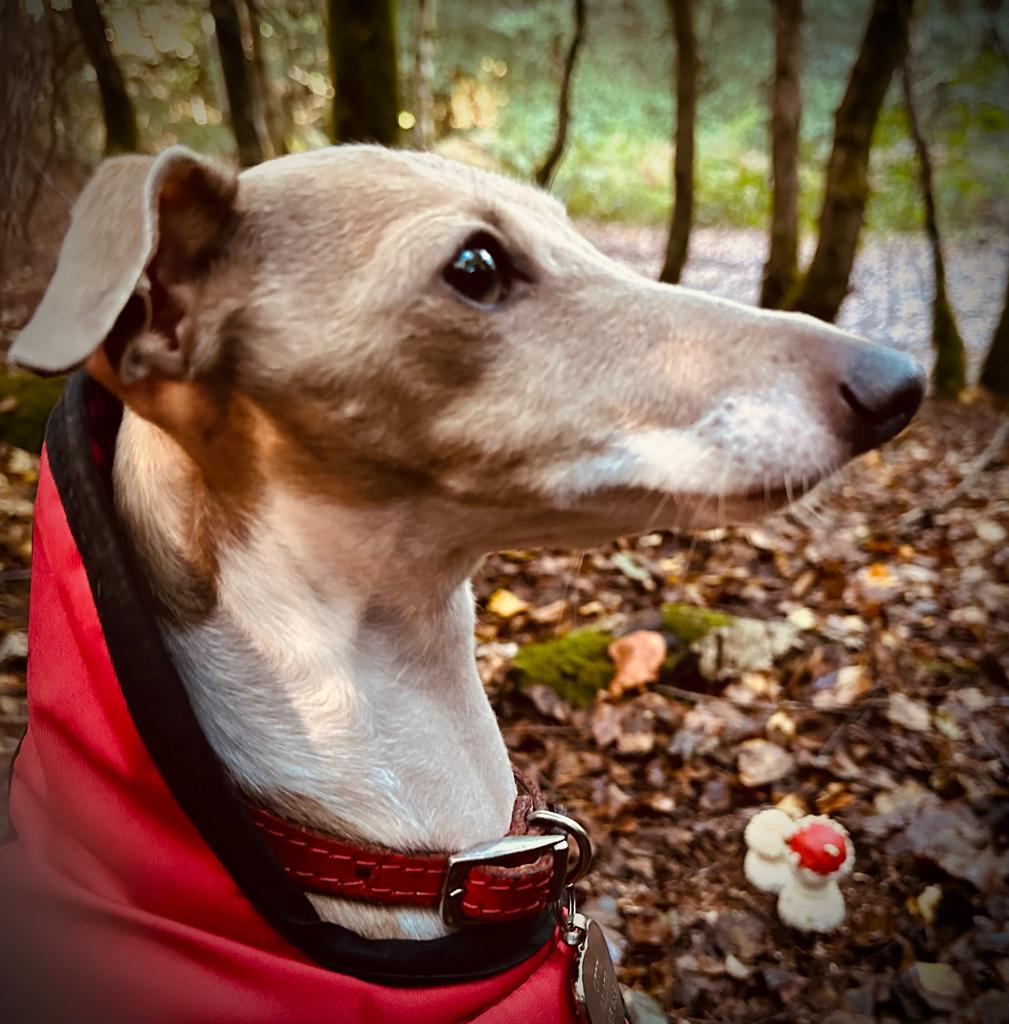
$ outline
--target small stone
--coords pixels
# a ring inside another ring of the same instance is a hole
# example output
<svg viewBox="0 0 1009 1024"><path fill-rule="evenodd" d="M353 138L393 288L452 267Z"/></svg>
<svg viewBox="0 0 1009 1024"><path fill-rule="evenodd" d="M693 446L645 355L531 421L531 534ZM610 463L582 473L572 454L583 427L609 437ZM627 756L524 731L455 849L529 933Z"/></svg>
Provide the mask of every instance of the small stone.
<svg viewBox="0 0 1009 1024"><path fill-rule="evenodd" d="M952 966L942 963L916 962L910 969L910 976L916 991L932 1009L949 1011L956 1008L963 993L963 981Z"/></svg>

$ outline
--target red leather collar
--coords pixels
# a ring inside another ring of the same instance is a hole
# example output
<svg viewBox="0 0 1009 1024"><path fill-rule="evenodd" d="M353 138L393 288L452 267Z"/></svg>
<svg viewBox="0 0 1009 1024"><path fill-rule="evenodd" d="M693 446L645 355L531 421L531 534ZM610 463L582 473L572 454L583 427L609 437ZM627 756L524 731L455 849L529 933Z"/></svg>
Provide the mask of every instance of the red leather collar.
<svg viewBox="0 0 1009 1024"><path fill-rule="evenodd" d="M568 846L564 834L543 835L538 827L526 824L530 813L543 810L547 805L537 788L516 769L517 796L508 836L457 854L436 853L408 854L376 846L356 844L301 826L257 805L248 807L251 818L282 867L301 888L312 893L368 902L440 909L448 924L501 923L538 913L557 900L568 880Z"/></svg>

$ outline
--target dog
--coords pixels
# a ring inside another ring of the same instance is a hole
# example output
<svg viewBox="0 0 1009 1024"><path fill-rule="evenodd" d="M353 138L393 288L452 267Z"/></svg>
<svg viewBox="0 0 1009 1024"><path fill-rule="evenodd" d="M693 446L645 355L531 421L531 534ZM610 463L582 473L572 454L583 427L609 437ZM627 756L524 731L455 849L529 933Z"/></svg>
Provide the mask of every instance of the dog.
<svg viewBox="0 0 1009 1024"><path fill-rule="evenodd" d="M351 843L397 851L463 851L508 835L520 792L474 662L471 575L486 552L503 548L590 545L657 526L686 530L749 521L807 491L853 457L888 440L908 425L923 395L923 374L914 359L803 315L765 311L642 278L596 251L571 225L561 205L540 190L427 154L349 145L284 157L240 173L178 146L155 156L106 160L80 196L46 297L11 351L11 361L45 373L80 368L123 408L110 453L112 499L172 666L229 786L272 820ZM452 939L456 932L437 907L405 907L308 892L315 916L368 942ZM16 767L11 817L19 828ZM568 1019L541 1007L542 1020Z"/></svg>

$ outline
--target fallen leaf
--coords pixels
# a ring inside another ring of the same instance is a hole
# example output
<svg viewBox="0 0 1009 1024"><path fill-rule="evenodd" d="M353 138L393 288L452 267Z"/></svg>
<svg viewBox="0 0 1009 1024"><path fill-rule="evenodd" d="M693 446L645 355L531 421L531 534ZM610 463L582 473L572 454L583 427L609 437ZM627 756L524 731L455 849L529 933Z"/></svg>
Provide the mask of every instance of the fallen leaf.
<svg viewBox="0 0 1009 1024"><path fill-rule="evenodd" d="M532 608L529 612L529 618L533 621L540 624L556 624L563 619L568 609L568 603L565 599L561 598L545 605Z"/></svg>
<svg viewBox="0 0 1009 1024"><path fill-rule="evenodd" d="M645 590L652 592L655 588L655 583L650 572L646 569L627 552L618 552L611 557L612 565L628 578L642 584Z"/></svg>
<svg viewBox="0 0 1009 1024"><path fill-rule="evenodd" d="M998 523L992 520L980 520L975 525L975 531L978 538L983 541L990 544L1001 544L1007 539L1007 531Z"/></svg>
<svg viewBox="0 0 1009 1024"><path fill-rule="evenodd" d="M869 691L872 685L867 671L863 666L854 665L844 667L815 681L812 702L815 707L825 709L850 707Z"/></svg>
<svg viewBox="0 0 1009 1024"><path fill-rule="evenodd" d="M639 689L656 680L667 653L667 644L662 634L652 631L640 630L616 639L609 645L608 652L617 669L608 689L610 698L617 699L630 690Z"/></svg>
<svg viewBox="0 0 1009 1024"><path fill-rule="evenodd" d="M909 975L915 990L933 1010L951 1010L955 1009L963 992L963 981L953 967L944 963L915 962L909 970Z"/></svg>
<svg viewBox="0 0 1009 1024"><path fill-rule="evenodd" d="M799 630L806 631L815 629L818 623L818 618L811 608L804 607L799 607L789 612L787 616L788 621Z"/></svg>
<svg viewBox="0 0 1009 1024"><path fill-rule="evenodd" d="M530 605L509 590L502 588L493 591L487 603L487 609L500 618L509 619L529 609Z"/></svg>
<svg viewBox="0 0 1009 1024"><path fill-rule="evenodd" d="M794 770L795 762L791 754L776 744L762 739L751 739L741 744L737 763L741 782L745 787L752 788L765 785L782 779Z"/></svg>
<svg viewBox="0 0 1009 1024"><path fill-rule="evenodd" d="M928 706L922 702L913 700L902 693L897 692L890 695L887 711L887 718L892 723L914 731L923 732L930 730L931 726L931 716Z"/></svg>
<svg viewBox="0 0 1009 1024"><path fill-rule="evenodd" d="M936 912L942 899L943 891L940 885L934 884L927 887L916 896L909 898L908 904L913 913L927 924L933 924Z"/></svg>

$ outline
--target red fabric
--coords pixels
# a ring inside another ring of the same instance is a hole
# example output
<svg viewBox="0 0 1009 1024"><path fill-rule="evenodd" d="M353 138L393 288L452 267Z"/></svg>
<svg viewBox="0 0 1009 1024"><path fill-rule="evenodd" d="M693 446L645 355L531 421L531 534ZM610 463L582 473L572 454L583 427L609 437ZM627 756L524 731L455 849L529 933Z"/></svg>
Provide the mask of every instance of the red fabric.
<svg viewBox="0 0 1009 1024"><path fill-rule="evenodd" d="M90 1021L89 1013L109 1024L215 1022L329 1024L408 1021L412 1024L575 1024L568 977L573 953L556 939L525 963L495 977L457 985L429 988L389 988L325 970L286 943L255 911L174 800L136 732L111 663L81 558L73 540L44 455L37 499L29 640L29 728L15 765L9 808L18 840L0 849L0 873L17 879L18 896L45 937L46 965L40 1007L59 989L72 1015L32 1019Z"/></svg>
<svg viewBox="0 0 1009 1024"><path fill-rule="evenodd" d="M405 854L376 847L353 845L293 824L263 808L251 807L248 812L278 860L294 881L307 891L371 902L437 908L440 903L448 865L446 854ZM524 862L511 867L474 868L467 873L460 902L465 917L474 922L510 921L544 910L549 906L555 865L552 857L529 856ZM560 864L560 870L566 870L566 860Z"/></svg>

